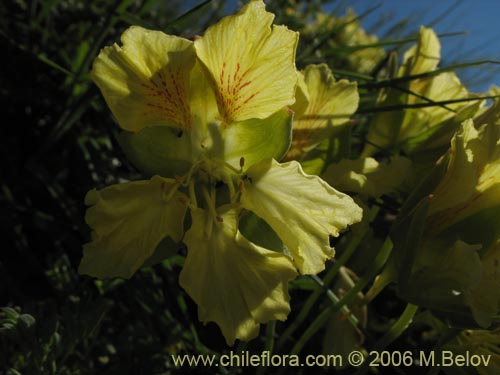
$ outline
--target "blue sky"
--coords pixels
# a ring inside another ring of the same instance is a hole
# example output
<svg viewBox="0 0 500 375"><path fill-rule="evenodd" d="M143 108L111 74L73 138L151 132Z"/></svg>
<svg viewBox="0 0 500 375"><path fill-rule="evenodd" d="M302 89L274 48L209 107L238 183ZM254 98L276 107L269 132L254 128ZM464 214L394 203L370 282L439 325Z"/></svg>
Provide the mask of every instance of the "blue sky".
<svg viewBox="0 0 500 375"><path fill-rule="evenodd" d="M396 22L410 17L409 31L416 31L420 25L432 26L438 34L453 32L463 32L467 34L441 38L442 50L442 65L485 59L500 60L500 0L381 0L377 1L369 0L348 0L343 2L347 6L352 7L358 15L375 6L380 5L375 11L364 18L362 24L367 29L371 29L383 16L386 20L383 27L377 30L376 34L380 37ZM486 65L481 67L457 72L471 91L486 91L493 84L500 86L500 65Z"/></svg>

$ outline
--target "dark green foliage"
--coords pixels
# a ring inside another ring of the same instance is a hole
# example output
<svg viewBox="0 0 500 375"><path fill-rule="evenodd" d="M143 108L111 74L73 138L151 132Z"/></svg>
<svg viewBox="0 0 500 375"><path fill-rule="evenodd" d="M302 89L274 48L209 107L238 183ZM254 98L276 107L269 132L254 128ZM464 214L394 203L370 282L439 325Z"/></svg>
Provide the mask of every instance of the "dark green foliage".
<svg viewBox="0 0 500 375"><path fill-rule="evenodd" d="M0 232L3 242L0 254L0 306L6 306L0 314L0 373L15 374L148 374L163 372L169 365L168 353L194 350L196 343L191 326L197 320L195 307L186 301L177 281L179 268L174 263L143 271L130 280L125 289L121 280L97 282L76 272L82 253L82 245L90 240L90 233L84 221L84 196L88 190L140 176L123 157L114 136L115 125L96 87L91 83L89 75L92 62L101 48L116 41L123 30L132 23L193 36L203 26L202 19L189 12L190 5L182 2L136 1L20 1L4 1L0 6L0 46L2 50L0 84L3 129L0 153ZM204 4L205 23L213 15Z"/></svg>

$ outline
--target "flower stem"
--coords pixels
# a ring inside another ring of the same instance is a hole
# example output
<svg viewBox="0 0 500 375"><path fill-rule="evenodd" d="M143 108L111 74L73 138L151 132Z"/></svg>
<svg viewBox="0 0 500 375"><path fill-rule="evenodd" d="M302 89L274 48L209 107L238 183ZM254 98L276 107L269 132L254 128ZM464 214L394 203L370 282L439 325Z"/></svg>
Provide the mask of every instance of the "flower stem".
<svg viewBox="0 0 500 375"><path fill-rule="evenodd" d="M418 306L408 303L405 309L397 321L396 321L385 335L375 343L373 350L379 352L383 351L386 347L397 339L408 327L412 323L414 315L418 309ZM367 359L364 363L359 369L356 373L356 375L364 374L369 367L370 362L367 357Z"/></svg>
<svg viewBox="0 0 500 375"><path fill-rule="evenodd" d="M366 275L362 276L350 291L343 296L336 304L329 307L322 311L312 323L304 332L292 349L290 354L298 354L309 340L326 324L331 315L354 300L357 295L375 276L383 266L387 260L391 252L393 244L389 237L387 237L372 265Z"/></svg>
<svg viewBox="0 0 500 375"><path fill-rule="evenodd" d="M189 194L191 203L194 209L196 209L198 206L195 190L195 187L194 182L192 179L189 184Z"/></svg>
<svg viewBox="0 0 500 375"><path fill-rule="evenodd" d="M397 339L408 327L412 322L414 316L418 308L418 306L408 303L405 309L400 317L394 324L390 329L374 346L374 350L380 351L384 350L387 346Z"/></svg>
<svg viewBox="0 0 500 375"><path fill-rule="evenodd" d="M340 311L347 316L347 320L355 327L358 328L359 321L358 320L356 316L352 314L348 306L344 305L340 307ZM326 289L326 293L328 297L333 304L337 304L340 300L340 298L330 289ZM317 282L322 288L326 288L324 284L318 276L312 275L311 278Z"/></svg>
<svg viewBox="0 0 500 375"><path fill-rule="evenodd" d="M275 320L269 322L266 327L266 341L265 350L268 350L271 355L274 349L274 344L275 332L276 322Z"/></svg>

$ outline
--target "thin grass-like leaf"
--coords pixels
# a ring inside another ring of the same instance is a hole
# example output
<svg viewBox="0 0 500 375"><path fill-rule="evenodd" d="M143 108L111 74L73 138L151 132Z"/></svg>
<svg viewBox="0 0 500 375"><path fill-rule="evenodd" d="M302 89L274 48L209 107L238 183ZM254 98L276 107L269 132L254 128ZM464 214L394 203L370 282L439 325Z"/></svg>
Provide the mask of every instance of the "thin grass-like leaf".
<svg viewBox="0 0 500 375"><path fill-rule="evenodd" d="M187 18L191 15L200 10L207 5L213 1L214 0L204 0L203 2L190 9L186 12L171 21L165 26L164 31L167 32L173 28L176 24Z"/></svg>
<svg viewBox="0 0 500 375"><path fill-rule="evenodd" d="M500 95L491 95L487 96L482 96L449 100L440 101L436 101L429 103L419 103L399 105L389 106L385 106L370 108L366 108L358 110L358 114L398 111L413 108L420 108L438 106L457 103L475 101L489 99L495 99L500 97Z"/></svg>
<svg viewBox="0 0 500 375"><path fill-rule="evenodd" d="M392 86L396 84L407 82L417 79L430 77L438 75L444 72L454 71L458 69L462 69L486 64L493 64L500 65L500 61L487 59L488 60L481 60L472 62L457 64L437 69L432 71L419 74L395 78L376 82L362 84L358 87L369 89L375 89Z"/></svg>

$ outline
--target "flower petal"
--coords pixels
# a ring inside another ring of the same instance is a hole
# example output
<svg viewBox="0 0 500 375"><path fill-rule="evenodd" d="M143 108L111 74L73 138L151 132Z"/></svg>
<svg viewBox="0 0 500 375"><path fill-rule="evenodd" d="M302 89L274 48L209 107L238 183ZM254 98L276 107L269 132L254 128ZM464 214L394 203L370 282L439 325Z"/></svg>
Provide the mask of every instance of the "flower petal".
<svg viewBox="0 0 500 375"><path fill-rule="evenodd" d="M265 5L262 0L250 1L238 14L223 18L219 23L207 29L204 36L195 41L197 55L209 72L215 87L220 114L226 123L254 118L265 118L286 106L294 103L294 96L297 77L294 61L298 37L298 33L289 30L283 26L271 26L274 15L265 11Z"/></svg>
<svg viewBox="0 0 500 375"><path fill-rule="evenodd" d="M192 211L192 226L186 233L184 240L188 248L188 254L180 276L180 284L198 305L199 320L206 322L212 321L219 325L228 344L232 345L236 339L248 341L258 335L259 324L274 320L285 320L290 310L287 288L288 281L296 276L296 271L290 259L285 255L256 246L244 238L237 230L237 211L226 205L219 210L220 221L214 220L207 210L199 209Z"/></svg>
<svg viewBox="0 0 500 375"><path fill-rule="evenodd" d="M477 103L462 102L438 106L438 105L419 108L408 108L404 111L381 112L376 114L371 121L363 156L369 156L383 149L398 146L404 149L407 154L414 153L419 150L439 147L447 145L453 134L464 119L463 115L470 112L472 117L477 109ZM383 89L376 104L380 107L404 106L454 99L463 99L472 97L453 72L446 72L438 75L414 79L406 83L399 89L389 88ZM434 30L422 27L420 30L418 43L405 53L404 62L398 73L399 78L411 75L417 75L433 71L437 68L440 58L440 44Z"/></svg>
<svg viewBox="0 0 500 375"><path fill-rule="evenodd" d="M453 242L433 238L423 243L416 255L411 270L411 275L408 275L408 281L403 288L401 283L398 293L410 302L416 304L436 310L451 311L463 311L464 307L463 294L478 284L481 277L481 263L478 252L480 245L471 245L459 240Z"/></svg>
<svg viewBox="0 0 500 375"><path fill-rule="evenodd" d="M485 124L477 131L471 119L462 124L462 130L456 134L452 140L446 174L434 191L430 207L432 227L436 229L443 230L456 223L483 210L499 206L500 202L500 125L494 124Z"/></svg>
<svg viewBox="0 0 500 375"><path fill-rule="evenodd" d="M465 293L464 294L465 300L472 310L475 320L483 327L489 327L493 319L500 311L500 241L497 241L487 252L481 259L482 267L481 279L479 283Z"/></svg>
<svg viewBox="0 0 500 375"><path fill-rule="evenodd" d="M348 196L335 190L319 177L305 174L299 163L294 161L280 164L273 160L264 160L248 169L243 184L241 196L241 202L243 207L255 213L269 224L288 248L294 259L294 262L302 274L316 274L323 270L325 261L334 256L334 249L329 246L329 235L338 236L340 231L352 224L361 220L362 212L361 208Z"/></svg>
<svg viewBox="0 0 500 375"><path fill-rule="evenodd" d="M308 93L309 94L307 107L303 113L294 120L292 146L287 157L289 159L298 159L306 152L318 144L327 137L331 136L334 131L341 128L340 126L346 123L351 115L356 111L359 101L359 96L356 83L349 82L346 80L335 81L332 72L325 63L320 65L311 65L307 66L304 72L304 78ZM298 105L303 105L301 100Z"/></svg>
<svg viewBox="0 0 500 375"><path fill-rule="evenodd" d="M415 75L431 71L436 69L439 63L441 55L440 53L441 47L438 37L433 30L422 26L419 32L419 38L418 43L405 52L404 57L404 63L399 73L401 75Z"/></svg>
<svg viewBox="0 0 500 375"><path fill-rule="evenodd" d="M120 277L129 278L154 252L161 240L168 236L178 243L182 238L184 217L187 207L186 203L187 199L182 193L171 190L178 188L173 180L154 176L150 181L137 181L109 186L99 191L90 190L85 199L86 204L91 206L86 213L86 221L93 230L92 235L92 241L84 246L84 255L79 267L79 272L100 278L113 277Z"/></svg>
<svg viewBox="0 0 500 375"><path fill-rule="evenodd" d="M167 35L158 31L151 31L136 26L132 26L124 32L121 38L123 46L114 45L103 49L95 60L92 72L92 78L100 89L108 105L119 124L123 129L136 132L147 126L163 125L186 129L191 128L191 116L189 108L189 74L196 60L194 48L191 41L181 38Z"/></svg>
<svg viewBox="0 0 500 375"><path fill-rule="evenodd" d="M377 198L384 194L390 193L398 188L403 182L409 167L411 163L409 159L395 155L388 164L382 164L373 158L360 158L355 160L343 159L338 163L329 166L322 177L332 186L342 191L361 193L371 197Z"/></svg>

